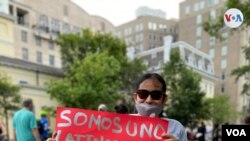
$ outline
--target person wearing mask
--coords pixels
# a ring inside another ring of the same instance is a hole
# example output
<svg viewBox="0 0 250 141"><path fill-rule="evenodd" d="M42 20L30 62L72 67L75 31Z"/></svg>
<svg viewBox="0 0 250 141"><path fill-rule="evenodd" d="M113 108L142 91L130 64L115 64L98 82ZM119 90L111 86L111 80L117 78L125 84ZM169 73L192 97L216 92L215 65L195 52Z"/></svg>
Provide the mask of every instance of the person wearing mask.
<svg viewBox="0 0 250 141"><path fill-rule="evenodd" d="M136 115L142 116L153 117L160 117L160 115L163 110L164 103L165 103L167 99L166 90L166 83L165 81L159 74L155 73L147 73L142 76L137 83L135 87L135 92L133 93L133 97L135 104L136 109L138 113ZM164 118L161 119L167 120L169 123L168 132L163 134L161 136L164 141L187 141L187 134L186 134L184 126L179 122L176 120L162 117Z"/></svg>
<svg viewBox="0 0 250 141"><path fill-rule="evenodd" d="M12 122L14 130L14 140L17 141L41 141L40 138L38 130L37 124L34 113L33 112L33 103L32 99L25 99L23 102L23 108L15 113Z"/></svg>
<svg viewBox="0 0 250 141"><path fill-rule="evenodd" d="M165 81L159 74L155 73L147 73L142 76L137 83L135 87L135 90L133 94L133 98L135 103L135 107L138 113L136 114L132 114L130 115L137 116L144 116L153 118L155 117L159 117L163 110L164 103L165 103L167 99L166 92L166 83ZM187 141L187 135L185 131L185 129L181 123L173 119L165 118L161 119L166 120L170 123L168 125L168 129L167 133L164 133L161 135L162 139L161 141ZM51 138L46 141L55 141L55 139L56 133L55 133L52 138Z"/></svg>

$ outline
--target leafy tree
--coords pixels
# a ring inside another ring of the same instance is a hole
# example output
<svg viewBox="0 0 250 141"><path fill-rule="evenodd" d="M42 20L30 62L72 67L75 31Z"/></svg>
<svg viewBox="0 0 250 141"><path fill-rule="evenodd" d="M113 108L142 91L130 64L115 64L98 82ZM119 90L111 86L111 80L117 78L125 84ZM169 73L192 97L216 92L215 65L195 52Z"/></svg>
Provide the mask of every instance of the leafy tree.
<svg viewBox="0 0 250 141"><path fill-rule="evenodd" d="M230 123L230 122L235 120L239 114L231 105L229 101L229 97L225 95L217 95L213 98L208 99L208 101L210 109L211 115L211 119L212 119L214 123L222 124L227 122Z"/></svg>
<svg viewBox="0 0 250 141"><path fill-rule="evenodd" d="M6 125L7 137L9 138L8 122L9 116L9 111L12 111L18 109L20 105L21 98L19 94L18 93L20 88L18 86L14 85L10 82L8 77L5 75L1 73L0 74L0 112L1 116L4 116Z"/></svg>
<svg viewBox="0 0 250 141"><path fill-rule="evenodd" d="M123 85L121 86L121 90L128 94L131 94L134 90L133 86L135 86L136 81L143 75L141 74L147 70L147 68L143 63L141 59L136 58L133 60L128 60L123 63L122 68L120 74L121 72L121 78Z"/></svg>
<svg viewBox="0 0 250 141"><path fill-rule="evenodd" d="M87 29L84 29L81 34L64 34L59 37L56 42L61 48L61 53L64 67L66 68L65 71L67 71L67 67L74 63L74 60L81 60L85 58L87 53L91 52L93 53L105 51L111 56L114 56L117 60L122 61L124 61L126 54L126 44L117 38L115 38L110 34L108 34L94 33Z"/></svg>
<svg viewBox="0 0 250 141"><path fill-rule="evenodd" d="M171 53L170 57L170 61L165 64L164 69L163 75L166 81L168 87L169 103L167 103L167 115L172 118L179 120L185 126L188 124L194 124L195 121L201 118L206 119L207 119L209 115L207 107L207 103L205 103L203 99L204 99L205 93L201 92L200 84L201 78L198 74L187 68L186 67L185 63L181 60L180 56L179 51L175 50L172 50Z"/></svg>
<svg viewBox="0 0 250 141"><path fill-rule="evenodd" d="M64 78L58 81L53 81L49 87L48 92L51 94L52 98L55 98L65 106L83 108L96 109L99 104L101 103L114 104L119 92L120 81L116 79L118 74L119 74L120 68L119 62L113 57L108 55L108 53L105 52L101 53L87 53L85 58L81 60L74 62L69 68L71 73L66 75Z"/></svg>
<svg viewBox="0 0 250 141"><path fill-rule="evenodd" d="M132 82L146 69L141 60L137 59L131 61L126 58L126 46L124 42L117 38L115 38L109 34L93 33L86 29L80 34L70 34L62 35L57 39L57 43L61 46L61 51L65 75L64 79L57 81L50 82L48 92L51 93L51 97L56 99L66 106L73 107L96 109L97 105L101 103L112 104L117 99L118 93L121 93L121 90L127 93L131 91Z"/></svg>

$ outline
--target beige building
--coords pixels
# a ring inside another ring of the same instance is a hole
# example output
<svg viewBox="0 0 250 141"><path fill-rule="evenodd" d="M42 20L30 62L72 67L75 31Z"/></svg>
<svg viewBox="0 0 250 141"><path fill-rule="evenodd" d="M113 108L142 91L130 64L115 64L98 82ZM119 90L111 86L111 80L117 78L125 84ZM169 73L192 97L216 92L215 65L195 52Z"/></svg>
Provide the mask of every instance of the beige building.
<svg viewBox="0 0 250 141"><path fill-rule="evenodd" d="M163 45L163 37L170 34L170 35L174 36L174 40L177 40L177 20L171 19L173 20L168 20L164 17L164 13L160 11L160 15L159 10L155 10L148 8L142 7L138 9L136 14L137 18L134 20L123 24L116 27L115 32L114 34L119 38L123 39L127 45L127 46L131 46L135 47L136 52L146 51L147 50L158 47Z"/></svg>
<svg viewBox="0 0 250 141"><path fill-rule="evenodd" d="M95 31L110 33L114 30L114 25L102 17L94 16L90 15L85 11L70 0L37 0L33 1L27 0L9 0L9 14L15 18L14 27L14 38L15 42L14 43L15 57L23 60L45 65L61 68L61 64L60 47L55 45L54 41L59 34L78 33L84 28L88 28Z"/></svg>
<svg viewBox="0 0 250 141"><path fill-rule="evenodd" d="M85 11L69 0L44 0L37 0L33 1L27 0L1 0L0 3L0 73L4 73L9 76L12 83L21 86L20 95L24 98L32 98L35 105L35 113L37 118L39 118L41 109L46 106L56 107L58 104L55 100L51 100L49 95L47 93L47 88L46 83L51 80L57 80L63 76L60 51L60 47L55 44L55 40L59 34L78 33L84 28L88 28L95 32L99 32L112 33L114 30L114 26L108 21L102 17L90 15ZM11 140L13 137L13 130L10 118L9 123L9 129ZM55 120L51 118L50 125L53 131L55 127Z"/></svg>
<svg viewBox="0 0 250 141"><path fill-rule="evenodd" d="M219 15L224 14L226 10L223 10L225 0L186 0L180 4L180 11L179 34L179 39L186 42L200 50L210 55L213 59L215 67L215 74L218 79L215 86L215 94L222 94L229 95L231 99L232 106L237 108L238 111L243 111L246 104L250 102L250 98L241 95L240 93L242 89L242 83L244 82L244 78L237 83L235 81L235 77L230 75L231 71L236 68L245 64L244 54L242 53L241 46L248 44L249 34L249 29L242 30L242 32L238 31L231 33L227 27L225 26L220 32L222 36L225 40L221 41L209 36L204 30L203 32L202 23L208 20L210 16L212 21L218 19Z"/></svg>

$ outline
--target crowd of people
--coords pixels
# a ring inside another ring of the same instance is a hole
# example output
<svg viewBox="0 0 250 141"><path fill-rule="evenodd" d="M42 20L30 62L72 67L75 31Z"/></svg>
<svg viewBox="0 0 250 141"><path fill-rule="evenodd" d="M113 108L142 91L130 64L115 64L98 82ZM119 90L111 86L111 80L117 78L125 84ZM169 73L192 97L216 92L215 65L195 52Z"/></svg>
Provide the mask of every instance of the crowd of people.
<svg viewBox="0 0 250 141"><path fill-rule="evenodd" d="M142 76L138 81L135 87L134 93L132 95L135 104L136 114L130 114L128 107L124 104L119 104L114 106L112 110L110 110L106 104L100 104L97 109L98 111L114 111L120 114L127 114L139 116L158 117L168 121L169 125L168 131L161 136L163 140L170 141L221 141L221 126L217 124L214 125L214 127L206 125L203 121L200 121L197 127L195 128L184 127L181 123L176 120L172 119L168 117L162 116L163 108L164 104L167 100L166 89L166 85L165 81L159 74L155 73L147 73ZM23 101L23 108L15 113L13 119L14 136L16 141L55 141L55 134L51 138L49 135L49 125L46 111L41 111L41 118L37 121L33 112L34 105L32 99L27 99ZM245 121L250 123L250 117ZM2 134L3 130L0 130L1 135Z"/></svg>

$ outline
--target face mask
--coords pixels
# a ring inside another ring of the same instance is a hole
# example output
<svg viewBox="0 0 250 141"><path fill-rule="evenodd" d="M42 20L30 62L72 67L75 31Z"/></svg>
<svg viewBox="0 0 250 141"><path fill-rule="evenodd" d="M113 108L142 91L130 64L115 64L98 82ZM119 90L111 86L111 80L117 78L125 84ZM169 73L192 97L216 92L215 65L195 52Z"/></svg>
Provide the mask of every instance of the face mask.
<svg viewBox="0 0 250 141"><path fill-rule="evenodd" d="M153 105L152 105L145 103L140 103L136 102L135 105L136 108L139 114L139 115L144 116L151 116L153 113L157 118L162 111L163 109L163 106Z"/></svg>

